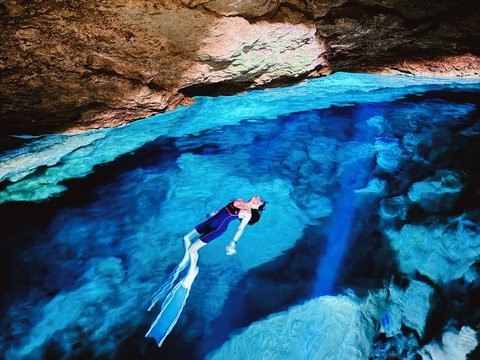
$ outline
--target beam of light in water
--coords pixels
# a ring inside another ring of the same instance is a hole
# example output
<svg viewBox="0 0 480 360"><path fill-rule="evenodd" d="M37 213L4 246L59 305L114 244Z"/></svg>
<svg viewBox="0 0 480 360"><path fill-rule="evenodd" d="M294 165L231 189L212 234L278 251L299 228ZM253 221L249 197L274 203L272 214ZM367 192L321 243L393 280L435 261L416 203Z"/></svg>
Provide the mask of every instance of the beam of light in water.
<svg viewBox="0 0 480 360"><path fill-rule="evenodd" d="M353 223L356 214L354 189L349 185L359 177L363 177L366 175L369 161L363 160L359 160L349 166L342 178L342 182L340 195L332 215L332 221L329 228L327 239L327 248L326 252L322 257L316 271L317 277L314 292L315 297L323 295L331 294L336 280L338 271L341 269L342 262L348 247Z"/></svg>
<svg viewBox="0 0 480 360"><path fill-rule="evenodd" d="M339 193L331 218L332 218L327 235L327 244L325 253L321 258L317 267L316 274L317 279L314 288L313 297L331 294L333 290L338 273L341 269L343 260L348 249L352 230L357 213L357 198L354 190L364 187L368 181L372 160L372 156L367 153L348 163L345 166L339 180ZM367 125L365 124L368 119L374 116L382 115L383 112L382 105L372 106L368 109L357 110L353 115L353 131L352 141L360 143L371 143L372 139Z"/></svg>

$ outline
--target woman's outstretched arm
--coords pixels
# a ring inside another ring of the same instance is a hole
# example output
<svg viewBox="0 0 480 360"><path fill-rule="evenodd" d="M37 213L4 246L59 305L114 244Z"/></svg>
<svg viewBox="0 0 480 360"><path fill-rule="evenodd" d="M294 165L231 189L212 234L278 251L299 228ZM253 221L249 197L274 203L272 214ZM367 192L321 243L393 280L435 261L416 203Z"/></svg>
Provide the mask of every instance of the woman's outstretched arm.
<svg viewBox="0 0 480 360"><path fill-rule="evenodd" d="M242 235L245 228L251 218L251 214L249 213L245 213L242 217L241 223L240 224L234 236L232 241L227 245L226 250L226 254L228 255L232 255L236 254L236 244L239 240Z"/></svg>

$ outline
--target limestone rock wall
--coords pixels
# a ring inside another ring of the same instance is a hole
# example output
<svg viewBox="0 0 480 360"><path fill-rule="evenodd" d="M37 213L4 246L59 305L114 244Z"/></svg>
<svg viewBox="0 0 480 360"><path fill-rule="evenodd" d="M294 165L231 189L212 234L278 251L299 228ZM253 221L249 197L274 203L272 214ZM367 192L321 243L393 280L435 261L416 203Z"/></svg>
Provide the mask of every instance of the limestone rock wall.
<svg viewBox="0 0 480 360"><path fill-rule="evenodd" d="M0 129L1 133L26 133L76 131L95 127L114 126L193 102L190 96L198 94L237 92L256 87L281 85L339 70L382 72L399 72L479 76L480 33L479 6L472 0L467 1L335 0L316 1L310 0L169 0L165 1L105 0L98 1L0 0Z"/></svg>

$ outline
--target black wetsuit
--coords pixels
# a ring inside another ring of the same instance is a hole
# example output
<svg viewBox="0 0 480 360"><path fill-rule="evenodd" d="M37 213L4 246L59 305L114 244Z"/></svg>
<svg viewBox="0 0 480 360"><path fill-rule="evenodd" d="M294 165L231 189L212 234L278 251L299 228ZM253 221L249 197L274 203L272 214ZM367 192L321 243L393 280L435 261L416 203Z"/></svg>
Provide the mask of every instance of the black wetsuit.
<svg viewBox="0 0 480 360"><path fill-rule="evenodd" d="M199 239L204 243L208 243L215 239L226 231L230 222L235 219L238 219L238 215L241 209L235 206L233 202L231 202L228 204L211 217L204 222L196 226L195 229L200 235Z"/></svg>

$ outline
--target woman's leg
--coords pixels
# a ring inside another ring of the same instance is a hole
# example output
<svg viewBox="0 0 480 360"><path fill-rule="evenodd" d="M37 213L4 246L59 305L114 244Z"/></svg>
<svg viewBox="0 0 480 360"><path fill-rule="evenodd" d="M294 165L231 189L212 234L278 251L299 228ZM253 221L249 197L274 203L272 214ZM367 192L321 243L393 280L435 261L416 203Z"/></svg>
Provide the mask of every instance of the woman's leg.
<svg viewBox="0 0 480 360"><path fill-rule="evenodd" d="M162 298L173 286L179 275L186 267L188 263L190 257L189 253L189 249L191 245L191 240L200 234L193 228L189 233L184 236L185 253L183 258L180 263L176 266L172 272L157 291L153 295L151 299L151 303L148 309L149 312L153 308L160 298Z"/></svg>
<svg viewBox="0 0 480 360"><path fill-rule="evenodd" d="M182 312L184 307L192 285L195 278L198 273L198 268L196 264L198 260L198 250L207 244L197 239L189 248L185 255L185 256L191 260L191 265L185 278L181 281L175 287L167 296L164 301L160 312L156 319L152 324L145 336L154 338L159 346L161 346L166 337L171 331L173 327L176 323ZM190 235L194 235L193 231L183 237L186 245L190 240Z"/></svg>
<svg viewBox="0 0 480 360"><path fill-rule="evenodd" d="M198 272L197 261L198 263L198 258L199 256L198 251L207 244L200 240L196 240L189 248L188 251L190 259L190 264L189 269L187 275L184 280L184 285L188 288L190 287L195 277Z"/></svg>
<svg viewBox="0 0 480 360"><path fill-rule="evenodd" d="M190 247L192 239L200 235L194 227L189 233L184 236L184 242L187 250Z"/></svg>

